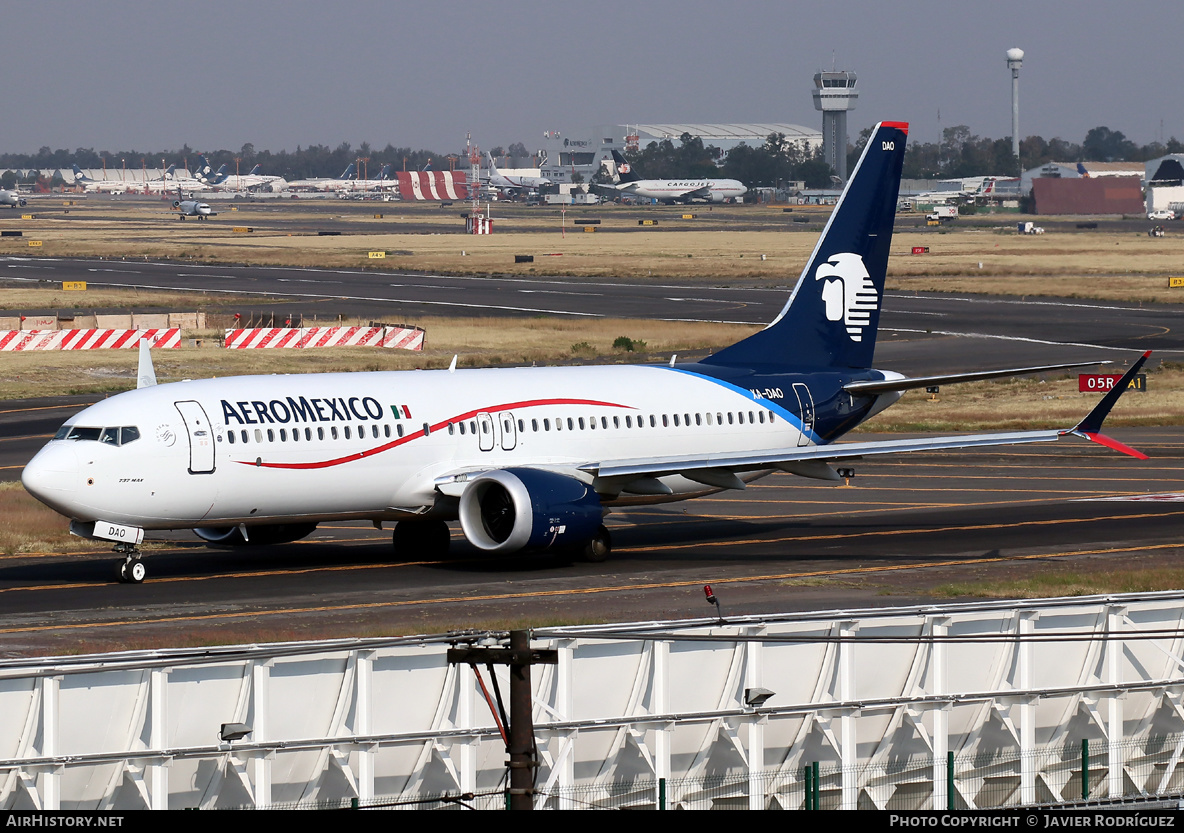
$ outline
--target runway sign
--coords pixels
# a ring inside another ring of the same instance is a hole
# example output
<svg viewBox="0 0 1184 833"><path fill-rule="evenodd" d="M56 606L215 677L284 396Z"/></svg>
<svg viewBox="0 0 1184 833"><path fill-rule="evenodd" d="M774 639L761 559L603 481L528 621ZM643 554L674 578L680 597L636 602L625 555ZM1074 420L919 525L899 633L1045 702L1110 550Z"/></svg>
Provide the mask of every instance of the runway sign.
<svg viewBox="0 0 1184 833"><path fill-rule="evenodd" d="M41 240L31 240L27 243L29 247L42 247L43 243Z"/></svg>
<svg viewBox="0 0 1184 833"><path fill-rule="evenodd" d="M1122 377L1118 374L1079 374L1079 392L1103 392L1111 390ZM1128 390L1146 391L1146 374L1139 374L1128 384Z"/></svg>
<svg viewBox="0 0 1184 833"><path fill-rule="evenodd" d="M1169 288L1177 288L1184 287L1184 276L1177 277L1169 277Z"/></svg>
<svg viewBox="0 0 1184 833"><path fill-rule="evenodd" d="M926 246L913 246L911 252L914 255L918 254L922 254L929 253L930 249Z"/></svg>
<svg viewBox="0 0 1184 833"><path fill-rule="evenodd" d="M86 281L62 281L62 289L66 291L85 291L87 287Z"/></svg>
<svg viewBox="0 0 1184 833"><path fill-rule="evenodd" d="M386 255L386 251L370 251L368 254L369 259L385 259Z"/></svg>
<svg viewBox="0 0 1184 833"><path fill-rule="evenodd" d="M254 231L252 227L237 226L232 228L232 231L236 233L250 233Z"/></svg>

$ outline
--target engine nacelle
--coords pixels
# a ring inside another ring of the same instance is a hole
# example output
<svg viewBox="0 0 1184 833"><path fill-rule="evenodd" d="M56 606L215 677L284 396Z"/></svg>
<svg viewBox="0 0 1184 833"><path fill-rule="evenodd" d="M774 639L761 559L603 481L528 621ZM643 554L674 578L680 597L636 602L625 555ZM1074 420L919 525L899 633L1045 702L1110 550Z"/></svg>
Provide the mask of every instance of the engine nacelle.
<svg viewBox="0 0 1184 833"><path fill-rule="evenodd" d="M490 553L508 553L520 551L582 546L593 538L601 526L603 513L599 496L588 485L573 477L549 471L527 468L511 468L482 473L469 482L460 498L459 518L465 537L475 546Z"/></svg>
<svg viewBox="0 0 1184 833"><path fill-rule="evenodd" d="M302 539L312 533L317 527L317 523L292 523L288 524L246 526L247 534L246 540L238 526L197 528L193 530L198 536L209 543L221 546L261 545L286 543Z"/></svg>

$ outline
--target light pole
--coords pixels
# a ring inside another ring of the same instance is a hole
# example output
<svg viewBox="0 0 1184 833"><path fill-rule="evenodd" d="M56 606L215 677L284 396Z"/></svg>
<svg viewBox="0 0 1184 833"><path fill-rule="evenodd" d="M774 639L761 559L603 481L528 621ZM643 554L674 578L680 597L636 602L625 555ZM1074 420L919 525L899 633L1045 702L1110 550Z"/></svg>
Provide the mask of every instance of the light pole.
<svg viewBox="0 0 1184 833"><path fill-rule="evenodd" d="M1024 55L1023 49L1012 48L1006 51L1007 65L1012 75L1012 140L1013 154L1018 161L1020 153L1019 118L1019 73Z"/></svg>

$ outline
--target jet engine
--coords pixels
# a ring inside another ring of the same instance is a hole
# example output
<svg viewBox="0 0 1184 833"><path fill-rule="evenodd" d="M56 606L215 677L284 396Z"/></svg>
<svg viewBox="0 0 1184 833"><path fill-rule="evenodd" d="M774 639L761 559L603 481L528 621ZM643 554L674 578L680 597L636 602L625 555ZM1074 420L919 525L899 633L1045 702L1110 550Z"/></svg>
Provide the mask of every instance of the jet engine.
<svg viewBox="0 0 1184 833"><path fill-rule="evenodd" d="M585 547L601 535L603 513L599 497L588 484L569 476L544 470L528 468L512 468L481 473L469 482L460 498L459 519L465 536L474 546L491 553L510 553L522 550L538 550Z"/></svg>
<svg viewBox="0 0 1184 833"><path fill-rule="evenodd" d="M246 538L239 526L197 528L193 530L198 536L209 543L220 546L260 545L286 543L302 539L312 533L317 527L317 523L293 523L289 524L258 525L246 527Z"/></svg>

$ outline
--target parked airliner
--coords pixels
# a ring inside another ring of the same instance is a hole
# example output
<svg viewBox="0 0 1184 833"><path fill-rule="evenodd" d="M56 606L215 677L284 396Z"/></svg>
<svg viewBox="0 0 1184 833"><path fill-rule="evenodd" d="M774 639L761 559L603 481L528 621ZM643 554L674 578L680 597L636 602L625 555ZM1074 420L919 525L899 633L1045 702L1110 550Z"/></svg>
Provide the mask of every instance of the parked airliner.
<svg viewBox="0 0 1184 833"><path fill-rule="evenodd" d="M696 179L678 180L642 179L632 170L630 165L619 152L614 150L612 154L619 182L608 185L597 185L598 188L623 195L634 196L669 203L685 203L695 201L720 203L740 197L748 190L742 183L733 179Z"/></svg>
<svg viewBox="0 0 1184 833"><path fill-rule="evenodd" d="M672 501L735 488L774 470L840 482L833 464L876 455L1058 440L1070 433L1144 459L1144 455L1100 434L1102 421L1146 358L1146 353L1078 425L1057 430L835 443L842 435L896 401L906 389L1052 369L1063 365L918 378L871 369L908 125L887 121L877 126L807 265L780 314L767 328L694 364L478 369L279 375L215 378L157 385L146 345L141 345L140 387L90 406L67 421L22 472L27 491L70 519L74 534L116 542L120 579L141 582L147 572L137 549L147 530L188 529L215 543L279 543L305 537L321 522L354 519L394 523L394 545L411 558L442 558L449 546L448 521L457 520L469 543L490 554L557 549L600 562L612 547L602 516L614 507Z"/></svg>
<svg viewBox="0 0 1184 833"><path fill-rule="evenodd" d="M534 176L504 175L498 170L491 153L486 152L489 169L488 184L496 188L507 190L524 189L528 190L551 184L552 180L541 176Z"/></svg>

